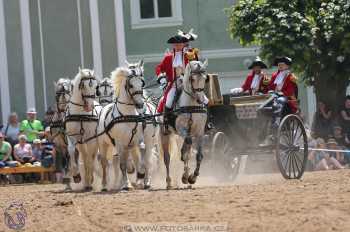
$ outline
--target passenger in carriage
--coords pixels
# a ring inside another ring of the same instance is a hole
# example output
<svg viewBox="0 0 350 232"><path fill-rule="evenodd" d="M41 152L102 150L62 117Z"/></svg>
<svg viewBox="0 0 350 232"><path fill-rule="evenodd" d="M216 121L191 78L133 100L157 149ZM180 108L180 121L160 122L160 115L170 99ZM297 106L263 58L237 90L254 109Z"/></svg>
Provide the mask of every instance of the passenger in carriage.
<svg viewBox="0 0 350 232"><path fill-rule="evenodd" d="M266 64L258 57L256 57L252 64L248 67L251 71L246 78L245 82L243 84L240 88L234 88L229 91L233 94L248 93L251 95L255 95L261 93L267 93L267 89L269 82L269 80L267 76L262 70L267 68Z"/></svg>
<svg viewBox="0 0 350 232"><path fill-rule="evenodd" d="M271 91L283 93L283 96L287 98L288 105L291 112L292 113L297 113L298 109L297 94L298 89L297 84L297 77L290 71L290 67L292 63L292 59L288 57L277 57L274 62L273 65L278 67L278 71L272 74L272 76L270 82L268 86L268 91Z"/></svg>

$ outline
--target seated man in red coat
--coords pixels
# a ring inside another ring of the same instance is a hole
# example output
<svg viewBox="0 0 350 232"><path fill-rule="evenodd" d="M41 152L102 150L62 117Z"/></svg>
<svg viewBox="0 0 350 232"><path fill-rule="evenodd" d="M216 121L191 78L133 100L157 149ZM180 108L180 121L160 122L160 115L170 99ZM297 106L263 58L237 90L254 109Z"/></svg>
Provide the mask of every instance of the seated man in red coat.
<svg viewBox="0 0 350 232"><path fill-rule="evenodd" d="M280 58L276 58L273 65L278 67L278 71L272 74L272 75L268 88L269 91L271 91L283 93L283 96L287 98L288 104L290 111L290 113L297 113L298 109L297 96L298 87L297 86L297 77L290 71L290 67L292 63L292 59L288 57L278 57Z"/></svg>
<svg viewBox="0 0 350 232"><path fill-rule="evenodd" d="M261 60L258 56L248 68L253 70L248 75L243 85L239 88L234 88L229 91L233 94L238 94L242 93L247 92L251 95L255 95L259 93L267 93L267 88L269 81L269 80L265 74L263 73L262 69L266 69L267 67L262 60Z"/></svg>
<svg viewBox="0 0 350 232"><path fill-rule="evenodd" d="M278 71L272 74L272 77L268 86L268 90L277 93L278 95L274 100L272 104L272 129L275 133L282 119L286 115L292 113L297 113L298 109L297 94L297 79L295 75L291 72L289 68L292 63L292 59L288 57L280 57L276 58L273 65L278 67Z"/></svg>

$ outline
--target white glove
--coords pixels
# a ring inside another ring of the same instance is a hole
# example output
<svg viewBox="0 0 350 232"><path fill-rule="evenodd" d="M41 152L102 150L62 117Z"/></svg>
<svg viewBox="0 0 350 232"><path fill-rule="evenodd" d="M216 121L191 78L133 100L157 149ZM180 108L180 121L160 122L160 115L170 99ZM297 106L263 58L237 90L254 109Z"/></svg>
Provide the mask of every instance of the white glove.
<svg viewBox="0 0 350 232"><path fill-rule="evenodd" d="M161 78L159 81L161 85L166 85L167 83L167 82L166 78Z"/></svg>
<svg viewBox="0 0 350 232"><path fill-rule="evenodd" d="M238 94L243 92L243 89L241 88L234 88L230 90L230 93L233 94Z"/></svg>

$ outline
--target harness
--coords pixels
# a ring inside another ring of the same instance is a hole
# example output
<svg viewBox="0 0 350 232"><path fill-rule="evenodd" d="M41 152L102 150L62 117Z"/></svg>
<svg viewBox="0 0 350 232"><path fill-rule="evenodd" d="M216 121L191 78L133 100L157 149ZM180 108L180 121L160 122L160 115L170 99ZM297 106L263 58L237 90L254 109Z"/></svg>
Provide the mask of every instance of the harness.
<svg viewBox="0 0 350 232"><path fill-rule="evenodd" d="M102 104L108 104L113 102L113 92L111 92L108 96L107 93L107 88L113 88L107 81L103 81L99 86L99 88L102 88L103 86L104 90L103 91L104 95L99 97L99 103Z"/></svg>

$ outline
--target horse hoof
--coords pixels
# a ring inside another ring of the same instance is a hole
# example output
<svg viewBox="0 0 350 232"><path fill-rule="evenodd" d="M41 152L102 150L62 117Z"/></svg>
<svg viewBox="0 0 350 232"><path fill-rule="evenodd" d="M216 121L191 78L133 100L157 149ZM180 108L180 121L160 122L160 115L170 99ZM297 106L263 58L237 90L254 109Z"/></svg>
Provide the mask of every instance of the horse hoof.
<svg viewBox="0 0 350 232"><path fill-rule="evenodd" d="M107 192L108 191L107 188L103 188L102 187L101 192Z"/></svg>
<svg viewBox="0 0 350 232"><path fill-rule="evenodd" d="M133 174L135 171L135 169L133 165L132 167L128 167L127 170L128 175L129 174Z"/></svg>
<svg viewBox="0 0 350 232"><path fill-rule="evenodd" d="M171 184L171 179L172 178L168 177L166 179L167 186L167 190L172 189L173 188Z"/></svg>
<svg viewBox="0 0 350 232"><path fill-rule="evenodd" d="M198 177L192 174L188 177L188 183L191 184L195 184L197 178Z"/></svg>
<svg viewBox="0 0 350 232"><path fill-rule="evenodd" d="M124 191L129 191L133 190L133 187L129 186L126 186L121 189Z"/></svg>
<svg viewBox="0 0 350 232"><path fill-rule="evenodd" d="M188 174L184 173L182 177L182 183L184 184L188 184L188 180L189 178Z"/></svg>
<svg viewBox="0 0 350 232"><path fill-rule="evenodd" d="M150 179L147 179L147 177L144 181L144 189L150 189L151 187L151 183Z"/></svg>
<svg viewBox="0 0 350 232"><path fill-rule="evenodd" d="M71 192L72 190L73 189L69 186L68 186L63 190L66 192Z"/></svg>
<svg viewBox="0 0 350 232"><path fill-rule="evenodd" d="M80 183L81 181L81 177L79 173L78 175L74 176L73 177L74 183Z"/></svg>
<svg viewBox="0 0 350 232"><path fill-rule="evenodd" d="M89 192L93 190L92 186L87 186L83 189L87 192Z"/></svg>

